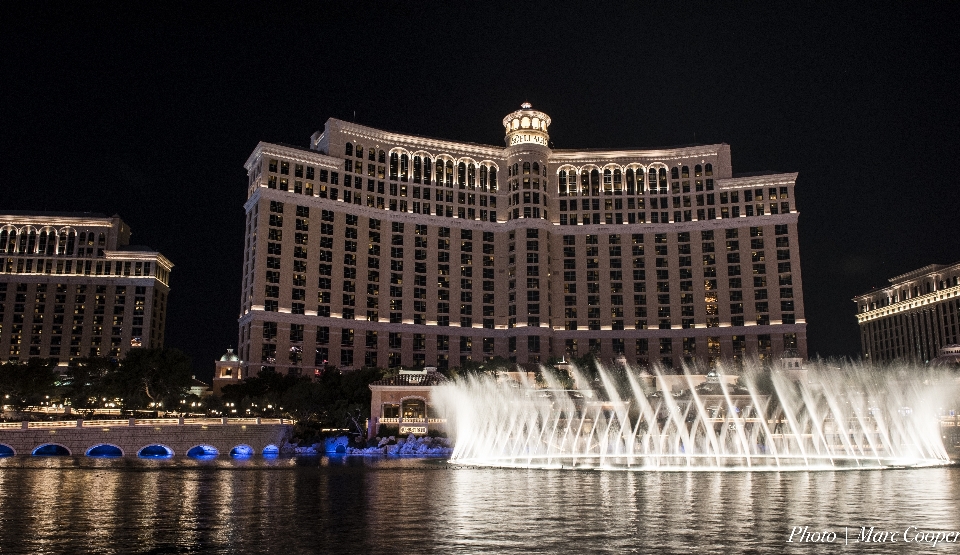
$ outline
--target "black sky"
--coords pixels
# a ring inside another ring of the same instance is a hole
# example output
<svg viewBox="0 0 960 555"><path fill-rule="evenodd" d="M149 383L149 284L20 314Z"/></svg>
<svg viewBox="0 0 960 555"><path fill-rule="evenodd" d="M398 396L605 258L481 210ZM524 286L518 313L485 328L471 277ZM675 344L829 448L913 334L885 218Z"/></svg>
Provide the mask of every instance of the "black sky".
<svg viewBox="0 0 960 555"><path fill-rule="evenodd" d="M0 210L93 211L121 215L134 231L134 242L156 248L174 261L166 343L191 355L199 377L212 375L213 360L237 340L246 159L259 140L304 145L330 116L404 133L502 145L501 118L527 100L552 116L551 138L557 148L650 147L723 142L732 145L734 173L768 170L799 172L800 243L810 355L857 356L860 345L851 297L886 283L887 278L928 264L960 261L957 227L960 203L955 170L959 153L957 4L770 7L751 2L728 5L586 3L577 10L556 9L552 3L313 3L296 11L236 2L216 9L163 3L146 11L138 4L9 2L0 9Z"/></svg>

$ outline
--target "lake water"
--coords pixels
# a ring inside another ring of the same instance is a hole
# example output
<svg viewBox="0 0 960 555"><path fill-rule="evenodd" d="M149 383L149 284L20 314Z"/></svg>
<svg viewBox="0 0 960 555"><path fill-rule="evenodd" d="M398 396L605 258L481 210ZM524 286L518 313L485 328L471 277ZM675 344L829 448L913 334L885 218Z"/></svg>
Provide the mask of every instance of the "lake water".
<svg viewBox="0 0 960 555"><path fill-rule="evenodd" d="M960 532L960 468L893 469L878 471L770 472L638 472L504 469L450 466L443 460L309 457L238 461L222 458L208 461L13 457L0 460L0 553L317 553L836 553L957 553L960 543L918 543L924 532ZM855 543L864 526L897 534L897 543ZM804 526L807 531L838 535L831 544L800 543L799 531L788 544L793 528Z"/></svg>

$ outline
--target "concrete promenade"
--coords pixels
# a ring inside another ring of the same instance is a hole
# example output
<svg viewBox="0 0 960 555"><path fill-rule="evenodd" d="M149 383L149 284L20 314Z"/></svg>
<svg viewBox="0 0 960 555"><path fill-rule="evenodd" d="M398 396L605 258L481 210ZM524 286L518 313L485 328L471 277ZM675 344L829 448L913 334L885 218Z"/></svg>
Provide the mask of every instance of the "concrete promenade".
<svg viewBox="0 0 960 555"><path fill-rule="evenodd" d="M222 455L227 455L236 447L248 446L253 454L261 455L268 446L283 448L293 432L293 421L282 419L239 418L170 418L136 419L132 418L119 420L88 420L0 423L0 454L31 455L39 446L56 445L65 449L72 455L85 455L91 448L103 445L116 447L125 456L136 456L145 447L162 446L175 456L185 456L190 449L199 446L213 447Z"/></svg>

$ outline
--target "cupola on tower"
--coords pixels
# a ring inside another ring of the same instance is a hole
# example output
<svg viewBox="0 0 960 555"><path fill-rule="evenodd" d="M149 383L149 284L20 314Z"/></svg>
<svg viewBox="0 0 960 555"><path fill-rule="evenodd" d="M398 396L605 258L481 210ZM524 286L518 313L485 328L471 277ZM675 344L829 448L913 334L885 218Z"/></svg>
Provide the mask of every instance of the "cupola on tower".
<svg viewBox="0 0 960 555"><path fill-rule="evenodd" d="M533 109L531 104L526 102L521 105L521 109L508 114L502 121L506 131L505 139L508 170L509 203L512 218L547 218L546 209L548 205L548 186L547 161L550 155L548 127L552 121L547 114Z"/></svg>

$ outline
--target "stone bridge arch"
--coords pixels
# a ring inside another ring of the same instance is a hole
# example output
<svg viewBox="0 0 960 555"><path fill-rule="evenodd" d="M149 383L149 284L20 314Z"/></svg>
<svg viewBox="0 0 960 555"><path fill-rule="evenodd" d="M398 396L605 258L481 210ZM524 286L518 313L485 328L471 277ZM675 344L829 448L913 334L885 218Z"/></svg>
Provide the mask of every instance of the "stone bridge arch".
<svg viewBox="0 0 960 555"><path fill-rule="evenodd" d="M71 449L62 443L52 442L47 442L35 447L31 452L31 456L71 456L75 453Z"/></svg>
<svg viewBox="0 0 960 555"><path fill-rule="evenodd" d="M193 446L208 445L216 449L221 456L227 456L237 446L249 446L255 455L263 454L265 447L274 446L278 449L285 446L292 434L293 426L285 422L260 423L258 418L238 421L227 421L220 419L204 419L200 421L184 423L182 419L154 419L142 421L84 421L17 423L0 423L0 445L6 445L12 455L32 454L37 447L48 444L58 444L73 455L84 455L92 448L102 445L113 445L126 456L136 456L145 447L151 445L161 445L169 449L177 457L184 456Z"/></svg>

